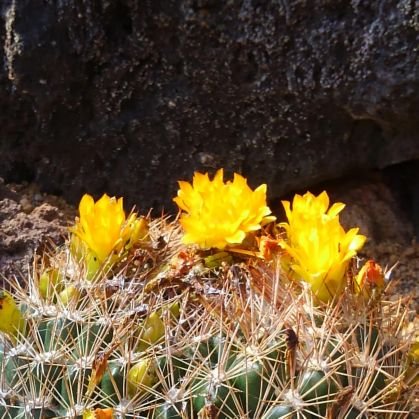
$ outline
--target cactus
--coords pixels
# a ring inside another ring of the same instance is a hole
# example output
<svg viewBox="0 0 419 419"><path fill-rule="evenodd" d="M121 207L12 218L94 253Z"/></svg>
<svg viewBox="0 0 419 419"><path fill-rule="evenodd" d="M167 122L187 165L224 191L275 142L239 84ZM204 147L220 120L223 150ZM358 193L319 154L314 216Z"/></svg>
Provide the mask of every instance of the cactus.
<svg viewBox="0 0 419 419"><path fill-rule="evenodd" d="M281 242L273 237L268 257L257 249L258 238L250 234L243 243L234 243L230 248L223 242L223 256L219 258L219 249L187 247L181 244L182 232L177 222L163 218L147 222L147 237L134 242L124 238L129 247L118 246L118 254L103 260L93 276L78 252L76 256L72 253L73 241L42 259L25 285L10 281L14 296L4 293L9 304L0 308L0 329L3 333L0 349L0 418L264 418L400 418L413 417L418 397L414 366L412 337L406 334L405 327L411 315L407 299L387 299L388 289L376 294L358 292L352 269L345 270L345 283L331 301L318 297L307 281L296 282L295 273L289 274L290 259L281 248ZM270 232L260 230L260 237Z"/></svg>

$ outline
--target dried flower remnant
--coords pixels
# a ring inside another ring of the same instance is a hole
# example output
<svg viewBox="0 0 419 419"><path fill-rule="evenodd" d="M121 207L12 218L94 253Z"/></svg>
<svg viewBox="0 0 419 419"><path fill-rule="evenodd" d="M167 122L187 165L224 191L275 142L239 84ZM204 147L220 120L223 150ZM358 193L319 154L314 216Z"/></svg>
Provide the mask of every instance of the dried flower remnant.
<svg viewBox="0 0 419 419"><path fill-rule="evenodd" d="M241 244L248 233L259 230L264 225L275 219L266 203L266 183L253 190L249 187L245 178L235 172L233 181L223 182L223 169L219 169L211 181L208 174L195 172L192 184L180 180L178 194L173 200L183 212L180 218L180 222L184 230L183 243L188 244L196 244L202 249L214 248L223 249L227 246Z"/></svg>
<svg viewBox="0 0 419 419"><path fill-rule="evenodd" d="M385 285L385 276L382 267L377 263L373 260L368 260L363 266L360 270L355 279L355 294L361 294L367 298L371 297L375 293L380 292L384 289Z"/></svg>
<svg viewBox="0 0 419 419"><path fill-rule="evenodd" d="M287 253L289 266L292 272L292 279L302 280L310 284L312 290L319 299L325 302L331 300L345 289L345 275L349 262L364 244L366 237L358 234L358 228L353 228L346 232L341 225L338 214L342 211L345 205L341 203L335 203L329 209L329 197L325 191L316 197L308 191L304 196L296 194L291 205L290 201L282 201L288 221L280 224L285 230L286 238L280 240L280 244Z"/></svg>
<svg viewBox="0 0 419 419"><path fill-rule="evenodd" d="M96 410L90 410L92 409L86 410L83 414L83 419L112 419L114 416L113 409L111 408L103 408L105 409L99 408L94 409Z"/></svg>
<svg viewBox="0 0 419 419"><path fill-rule="evenodd" d="M263 236L257 239L258 243L259 251L257 254L257 256L263 259L268 260L272 259L273 255L278 254L281 249L278 239L275 239L267 236Z"/></svg>

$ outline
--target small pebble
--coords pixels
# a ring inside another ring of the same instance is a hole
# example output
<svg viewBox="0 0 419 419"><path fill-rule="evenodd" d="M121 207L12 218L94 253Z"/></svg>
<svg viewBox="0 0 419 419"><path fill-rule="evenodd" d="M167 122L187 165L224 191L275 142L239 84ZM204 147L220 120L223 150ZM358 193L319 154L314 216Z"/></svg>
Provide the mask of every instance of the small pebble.
<svg viewBox="0 0 419 419"><path fill-rule="evenodd" d="M28 214L32 211L34 207L33 205L27 197L23 197L19 202L22 208L22 211Z"/></svg>
<svg viewBox="0 0 419 419"><path fill-rule="evenodd" d="M416 251L415 247L411 246L412 247L408 247L404 250L403 255L404 257L408 257L413 256L415 255Z"/></svg>

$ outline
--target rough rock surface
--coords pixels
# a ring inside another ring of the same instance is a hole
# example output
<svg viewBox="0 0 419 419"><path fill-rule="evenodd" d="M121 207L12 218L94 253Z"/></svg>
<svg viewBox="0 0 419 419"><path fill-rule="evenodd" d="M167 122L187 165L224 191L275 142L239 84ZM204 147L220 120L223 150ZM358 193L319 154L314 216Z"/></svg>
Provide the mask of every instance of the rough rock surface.
<svg viewBox="0 0 419 419"><path fill-rule="evenodd" d="M74 220L75 210L56 197L40 193L38 188L34 185L6 185L0 182L0 283L9 278L13 275L23 280L32 268L33 255L36 250L48 251L53 246L62 244L67 236L67 225Z"/></svg>
<svg viewBox="0 0 419 419"><path fill-rule="evenodd" d="M299 0L295 1L231 0L174 0L57 1L3 0L0 5L0 37L3 65L0 69L0 151L2 158L0 173L7 181L34 180L44 191L61 194L75 204L84 191L123 195L143 209L169 207L176 190L176 179L190 178L194 169L211 170L221 166L244 173L253 184L267 181L274 196L357 171L379 167L419 157L419 108L418 11L415 0Z"/></svg>

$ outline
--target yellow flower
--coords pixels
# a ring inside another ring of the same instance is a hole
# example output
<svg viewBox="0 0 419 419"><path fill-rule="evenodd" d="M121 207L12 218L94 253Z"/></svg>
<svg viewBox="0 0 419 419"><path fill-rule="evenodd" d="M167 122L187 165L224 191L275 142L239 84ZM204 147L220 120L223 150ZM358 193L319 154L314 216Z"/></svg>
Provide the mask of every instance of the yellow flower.
<svg viewBox="0 0 419 419"><path fill-rule="evenodd" d="M80 216L76 221L76 225L70 229L70 230L76 238L73 253L80 253L80 248L79 244L80 240L95 257L102 263L113 253L117 254L125 248L131 246L139 240L143 239L148 235L146 221L142 218L137 218L137 215L133 213L127 219L123 208L123 199L110 198L106 193L95 203L93 198L86 193L82 198L79 207Z"/></svg>
<svg viewBox="0 0 419 419"><path fill-rule="evenodd" d="M208 174L195 172L192 184L183 181L179 182L180 189L174 201L183 212L180 218L180 222L185 232L183 239L184 244L196 244L203 248L214 248L223 249L229 245L242 243L247 233L258 230L265 224L276 218L268 215L272 213L266 203L266 184L261 185L253 191L247 184L246 179L235 172L233 181L223 182L223 169L219 169L215 175L214 179L210 180Z"/></svg>
<svg viewBox="0 0 419 419"><path fill-rule="evenodd" d="M332 299L343 291L345 287L345 274L350 260L363 245L366 239L364 235L357 235L359 228L352 228L346 233L340 223L338 214L342 211L345 205L341 203L335 203L329 209L329 197L325 191L316 197L308 191L305 195L295 195L291 209L290 201L282 201L289 223L279 223L286 230L286 239L280 240L280 244L287 252L290 257L289 263L294 279L300 279L310 284L311 288L319 299L326 302Z"/></svg>
<svg viewBox="0 0 419 419"><path fill-rule="evenodd" d="M408 358L409 362L419 364L419 336L414 343L412 345L408 354Z"/></svg>
<svg viewBox="0 0 419 419"><path fill-rule="evenodd" d="M0 331L7 334L11 338L14 343L21 333L22 335L26 328L26 323L24 318L12 295L4 290L0 290Z"/></svg>
<svg viewBox="0 0 419 419"><path fill-rule="evenodd" d="M127 376L127 392L130 397L133 397L137 394L146 392L151 389L158 380L156 372L156 366L153 360L149 359L141 359L138 363L134 364L129 370Z"/></svg>
<svg viewBox="0 0 419 419"><path fill-rule="evenodd" d="M413 386L419 383L419 336L412 344L412 345L408 353L407 362L407 369L405 375L405 382Z"/></svg>

